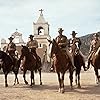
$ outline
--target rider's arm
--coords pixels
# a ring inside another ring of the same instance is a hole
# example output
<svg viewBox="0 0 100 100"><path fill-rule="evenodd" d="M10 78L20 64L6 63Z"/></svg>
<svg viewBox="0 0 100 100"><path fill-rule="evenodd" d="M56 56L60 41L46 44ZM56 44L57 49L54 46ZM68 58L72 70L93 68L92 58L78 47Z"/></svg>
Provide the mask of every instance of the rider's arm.
<svg viewBox="0 0 100 100"><path fill-rule="evenodd" d="M93 49L93 45L91 41L89 52L90 54Z"/></svg>
<svg viewBox="0 0 100 100"><path fill-rule="evenodd" d="M80 39L79 40L79 44L78 42L79 50L82 43Z"/></svg>

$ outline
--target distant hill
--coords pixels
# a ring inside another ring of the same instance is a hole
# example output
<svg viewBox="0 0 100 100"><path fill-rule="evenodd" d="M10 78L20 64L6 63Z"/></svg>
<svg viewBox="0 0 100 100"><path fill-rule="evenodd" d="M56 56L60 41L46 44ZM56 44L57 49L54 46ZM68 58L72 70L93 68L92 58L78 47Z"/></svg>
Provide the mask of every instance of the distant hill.
<svg viewBox="0 0 100 100"><path fill-rule="evenodd" d="M90 45L90 41L92 40L93 34L90 34L80 37L81 41L82 41L81 50L84 55L87 56L89 51ZM100 32L98 32L99 37L100 36Z"/></svg>

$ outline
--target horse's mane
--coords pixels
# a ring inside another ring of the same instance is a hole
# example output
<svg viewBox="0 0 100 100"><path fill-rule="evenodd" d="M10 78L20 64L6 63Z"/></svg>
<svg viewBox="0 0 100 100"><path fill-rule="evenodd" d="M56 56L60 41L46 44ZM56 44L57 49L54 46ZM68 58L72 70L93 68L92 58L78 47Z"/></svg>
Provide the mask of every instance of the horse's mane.
<svg viewBox="0 0 100 100"><path fill-rule="evenodd" d="M0 51L0 57L4 60L12 61L11 57L9 55L8 56L6 52L2 51Z"/></svg>

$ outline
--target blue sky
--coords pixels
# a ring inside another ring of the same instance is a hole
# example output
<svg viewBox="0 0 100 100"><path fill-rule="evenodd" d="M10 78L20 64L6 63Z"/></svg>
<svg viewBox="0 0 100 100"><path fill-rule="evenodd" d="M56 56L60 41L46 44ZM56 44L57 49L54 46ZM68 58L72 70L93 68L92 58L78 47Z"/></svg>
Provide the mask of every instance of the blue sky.
<svg viewBox="0 0 100 100"><path fill-rule="evenodd" d="M53 38L59 34L57 32L59 27L61 27L64 29L64 33L63 34L67 36L69 39L71 32L71 31L76 30L74 31L78 32L77 36L81 36L95 32L96 32L100 31L100 0L0 0L0 38L5 38L7 39L12 33L16 31L16 27L17 28L19 32L23 33L23 37L25 41L28 37L30 33L31 35L33 30L32 24L33 26L33 22L36 22L39 16L39 9L41 9L41 7L44 11L43 12L45 20L50 24L50 34L52 38Z"/></svg>

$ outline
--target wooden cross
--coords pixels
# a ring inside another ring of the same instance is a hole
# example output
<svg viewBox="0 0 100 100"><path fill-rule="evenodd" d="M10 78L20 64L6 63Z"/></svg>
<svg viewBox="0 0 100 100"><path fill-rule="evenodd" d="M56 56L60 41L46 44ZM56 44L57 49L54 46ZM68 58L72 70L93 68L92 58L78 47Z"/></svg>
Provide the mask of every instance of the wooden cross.
<svg viewBox="0 0 100 100"><path fill-rule="evenodd" d="M43 9L38 10L42 13L41 14L43 14L42 11L43 13Z"/></svg>

